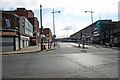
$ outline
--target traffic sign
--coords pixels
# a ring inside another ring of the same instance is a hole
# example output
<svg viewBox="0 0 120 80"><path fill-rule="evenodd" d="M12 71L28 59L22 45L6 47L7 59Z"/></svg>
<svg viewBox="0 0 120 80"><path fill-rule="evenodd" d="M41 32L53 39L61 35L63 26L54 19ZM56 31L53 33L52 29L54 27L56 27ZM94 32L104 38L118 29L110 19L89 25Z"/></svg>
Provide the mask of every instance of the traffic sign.
<svg viewBox="0 0 120 80"><path fill-rule="evenodd" d="M57 35L53 35L54 39L56 36Z"/></svg>
<svg viewBox="0 0 120 80"><path fill-rule="evenodd" d="M82 40L85 40L85 35L82 35Z"/></svg>

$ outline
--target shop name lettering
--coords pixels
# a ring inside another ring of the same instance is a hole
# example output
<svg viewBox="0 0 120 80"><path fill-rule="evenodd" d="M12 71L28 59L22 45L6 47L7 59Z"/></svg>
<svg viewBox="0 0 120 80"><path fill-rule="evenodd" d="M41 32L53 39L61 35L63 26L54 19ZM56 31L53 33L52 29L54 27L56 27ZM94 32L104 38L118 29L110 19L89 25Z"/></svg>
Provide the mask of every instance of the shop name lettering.
<svg viewBox="0 0 120 80"><path fill-rule="evenodd" d="M0 32L0 35L16 35L16 32Z"/></svg>

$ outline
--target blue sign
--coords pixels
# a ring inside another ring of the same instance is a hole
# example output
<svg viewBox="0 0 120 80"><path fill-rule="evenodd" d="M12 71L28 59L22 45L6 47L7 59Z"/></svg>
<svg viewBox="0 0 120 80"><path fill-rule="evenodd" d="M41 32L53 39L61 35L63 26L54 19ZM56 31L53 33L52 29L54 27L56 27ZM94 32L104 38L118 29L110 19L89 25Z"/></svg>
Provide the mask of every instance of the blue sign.
<svg viewBox="0 0 120 80"><path fill-rule="evenodd" d="M6 21L6 27L10 27L10 22L7 18Z"/></svg>

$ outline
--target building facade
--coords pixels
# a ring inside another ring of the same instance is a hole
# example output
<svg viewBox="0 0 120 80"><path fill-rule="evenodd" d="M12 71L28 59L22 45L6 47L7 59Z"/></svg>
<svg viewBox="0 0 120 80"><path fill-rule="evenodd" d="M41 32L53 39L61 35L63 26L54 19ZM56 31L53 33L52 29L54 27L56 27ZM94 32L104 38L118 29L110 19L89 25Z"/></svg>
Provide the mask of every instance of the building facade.
<svg viewBox="0 0 120 80"><path fill-rule="evenodd" d="M112 20L99 20L94 23L88 26L74 34L70 36L70 39L73 40L80 40L81 42L83 41L82 37L83 39L82 35L86 36L85 37L85 40L83 40L87 43L92 42L94 44L98 44L105 45L107 44L113 46L120 46L119 42L120 44L120 38L119 40L120 34L120 25L119 27L120 22L112 22Z"/></svg>
<svg viewBox="0 0 120 80"><path fill-rule="evenodd" d="M37 18L35 17L29 17L28 19L31 23L33 26L33 37L31 37L31 40L30 45L35 45L40 44L40 36L39 32L40 34L39 27L39 23Z"/></svg>
<svg viewBox="0 0 120 80"><path fill-rule="evenodd" d="M110 36L111 34L110 39L110 40L113 46L117 46L120 47L120 21L116 22L113 22L111 25Z"/></svg>
<svg viewBox="0 0 120 80"><path fill-rule="evenodd" d="M20 40L19 29L18 31L19 27L19 16L18 16L15 14L14 13L10 14L6 12L2 12L2 28L0 28L0 35L2 38L2 40L0 42L0 47L2 47L0 52L9 51L19 50L20 48L20 43L19 45Z"/></svg>
<svg viewBox="0 0 120 80"><path fill-rule="evenodd" d="M27 10L24 8L16 8L18 9L14 11L14 13L20 16L23 16L27 18L30 17L34 17L34 14L32 10Z"/></svg>
<svg viewBox="0 0 120 80"><path fill-rule="evenodd" d="M52 42L52 33L50 29L51 28L44 28L43 31L43 41L46 42ZM39 30L40 32L40 36L41 34L41 28Z"/></svg>
<svg viewBox="0 0 120 80"><path fill-rule="evenodd" d="M81 43L82 41L82 35L85 35L85 41L88 43L92 43L90 42L97 43L99 39L98 29L97 25L96 25L98 21L96 21L96 22L92 24L77 32L70 36L70 39L73 40L80 40Z"/></svg>
<svg viewBox="0 0 120 80"><path fill-rule="evenodd" d="M26 17L20 17L19 21L20 23L19 27L20 27L19 29L20 33L20 40L21 48L24 48L29 46L30 42L30 37L33 37L33 25L28 21Z"/></svg>
<svg viewBox="0 0 120 80"><path fill-rule="evenodd" d="M32 10L27 10L24 8L17 8L17 10L11 11L1 11L2 17L1 15L0 19L2 19L2 22L0 22L1 27L0 28L0 37L2 37L2 41L0 41L0 46L1 44L0 48L2 48L1 51L1 52L8 51L12 51L19 50L26 47L30 46L30 37L37 36L37 40L39 37L39 23L36 17L34 17L34 12L33 14ZM30 21L29 18L32 18L33 20L34 21ZM40 40L37 41L40 42Z"/></svg>

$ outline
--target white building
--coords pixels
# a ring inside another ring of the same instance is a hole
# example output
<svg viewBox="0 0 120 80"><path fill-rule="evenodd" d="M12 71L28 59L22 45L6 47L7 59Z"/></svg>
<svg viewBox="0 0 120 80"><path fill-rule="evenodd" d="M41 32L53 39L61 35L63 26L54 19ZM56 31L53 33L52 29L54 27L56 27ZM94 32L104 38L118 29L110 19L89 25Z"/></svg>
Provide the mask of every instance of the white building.
<svg viewBox="0 0 120 80"><path fill-rule="evenodd" d="M28 21L28 19L24 17L20 17L19 24L20 22L19 26L20 36L20 42L21 48L24 48L29 46L30 38L31 37L33 37L33 28L32 24Z"/></svg>

